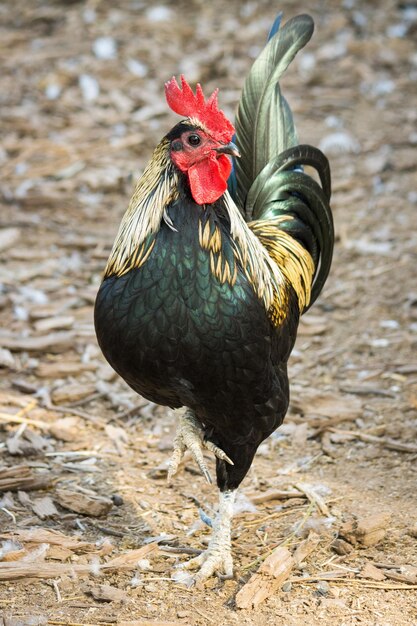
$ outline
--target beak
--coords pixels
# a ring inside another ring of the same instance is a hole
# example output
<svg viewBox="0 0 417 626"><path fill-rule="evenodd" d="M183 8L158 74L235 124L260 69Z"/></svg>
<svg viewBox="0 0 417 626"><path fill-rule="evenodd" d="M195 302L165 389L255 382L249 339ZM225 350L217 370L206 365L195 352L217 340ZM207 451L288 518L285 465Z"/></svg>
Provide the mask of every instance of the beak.
<svg viewBox="0 0 417 626"><path fill-rule="evenodd" d="M221 154L227 154L235 157L239 157L241 156L239 151L237 147L233 142L229 142L228 144L222 145L216 148L214 148L215 151Z"/></svg>

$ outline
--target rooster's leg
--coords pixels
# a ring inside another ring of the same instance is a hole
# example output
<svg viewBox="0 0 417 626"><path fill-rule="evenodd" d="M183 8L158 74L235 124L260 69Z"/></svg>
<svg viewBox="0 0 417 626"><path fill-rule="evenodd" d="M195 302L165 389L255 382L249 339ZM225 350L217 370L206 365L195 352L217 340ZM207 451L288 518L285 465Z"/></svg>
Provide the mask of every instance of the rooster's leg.
<svg viewBox="0 0 417 626"><path fill-rule="evenodd" d="M216 457L233 465L231 459L217 446L212 442L204 440L204 432L202 427L191 409L186 408L180 410L179 420L176 435L174 441L174 451L169 464L168 473L168 481L176 474L183 455L186 449L190 450L200 469L208 482L212 484L212 480L203 456L203 447L213 452Z"/></svg>
<svg viewBox="0 0 417 626"><path fill-rule="evenodd" d="M200 567L194 578L196 584L200 583L214 574L217 573L227 578L232 578L233 574L233 561L231 551L231 522L233 515L233 506L236 494L236 490L232 490L219 493L219 509L213 525L213 533L207 549L198 556L185 563L181 567L189 569Z"/></svg>

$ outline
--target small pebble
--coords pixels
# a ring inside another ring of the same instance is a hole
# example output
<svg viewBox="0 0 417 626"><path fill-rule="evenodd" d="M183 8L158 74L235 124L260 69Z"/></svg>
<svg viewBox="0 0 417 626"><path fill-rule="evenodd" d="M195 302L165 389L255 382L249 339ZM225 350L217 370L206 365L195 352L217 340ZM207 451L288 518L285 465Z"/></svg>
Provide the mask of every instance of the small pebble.
<svg viewBox="0 0 417 626"><path fill-rule="evenodd" d="M100 89L98 81L93 77L86 74L82 74L79 78L79 84L83 97L86 102L91 102L95 101L98 97L100 93Z"/></svg>
<svg viewBox="0 0 417 626"><path fill-rule="evenodd" d="M56 83L52 83L47 85L45 89L45 94L48 100L54 100L58 98L61 93L61 86Z"/></svg>
<svg viewBox="0 0 417 626"><path fill-rule="evenodd" d="M117 506L122 506L124 503L123 497L118 494L113 494L111 497L111 499L114 505Z"/></svg>
<svg viewBox="0 0 417 626"><path fill-rule="evenodd" d="M126 61L126 65L128 69L134 76L141 77L145 77L148 73L148 67L143 63L132 58L131 58Z"/></svg>
<svg viewBox="0 0 417 626"><path fill-rule="evenodd" d="M162 6L157 6L151 7L146 10L146 15L147 19L151 22L158 22L169 21L172 17L172 12L170 8L166 6L160 5Z"/></svg>
<svg viewBox="0 0 417 626"><path fill-rule="evenodd" d="M325 581L320 581L317 585L317 591L319 595L323 595L324 596L328 594L330 589L329 584Z"/></svg>
<svg viewBox="0 0 417 626"><path fill-rule="evenodd" d="M115 40L111 37L98 37L93 43L93 51L95 55L98 59L105 60L109 60L117 58L117 48Z"/></svg>
<svg viewBox="0 0 417 626"><path fill-rule="evenodd" d="M289 580L282 585L282 591L285 592L290 592L292 588L292 584Z"/></svg>
<svg viewBox="0 0 417 626"><path fill-rule="evenodd" d="M360 145L357 139L349 133L345 131L337 131L324 136L320 141L319 148L324 152L331 155L335 155L348 153L353 154L358 154L360 151Z"/></svg>

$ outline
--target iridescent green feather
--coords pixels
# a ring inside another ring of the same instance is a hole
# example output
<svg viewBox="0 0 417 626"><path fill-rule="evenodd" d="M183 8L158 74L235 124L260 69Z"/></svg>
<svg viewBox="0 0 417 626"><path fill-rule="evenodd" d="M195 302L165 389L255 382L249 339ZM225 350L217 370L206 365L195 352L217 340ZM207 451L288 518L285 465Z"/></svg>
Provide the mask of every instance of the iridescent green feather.
<svg viewBox="0 0 417 626"><path fill-rule="evenodd" d="M305 310L315 301L325 283L331 264L334 236L332 215L329 203L331 189L329 165L325 156L318 150L310 146L297 145L297 136L290 108L281 93L278 81L296 54L311 38L314 27L312 19L305 14L289 20L280 30L278 21L272 37L254 64L244 85L236 119L236 142L243 157L234 162L235 183L233 193L235 200L247 221L270 220L302 244L312 257L315 269L310 303ZM318 174L321 185L303 171L303 166L311 166ZM282 219L287 214L288 219Z"/></svg>
<svg viewBox="0 0 417 626"><path fill-rule="evenodd" d="M312 19L305 14L289 20L270 40L254 64L246 80L239 105L236 120L236 141L242 156L235 163L237 186L237 202L240 207L244 207L247 194L252 183L264 166L281 152L289 147L296 145L297 139L291 112L281 93L278 81L296 54L310 40L314 27Z"/></svg>

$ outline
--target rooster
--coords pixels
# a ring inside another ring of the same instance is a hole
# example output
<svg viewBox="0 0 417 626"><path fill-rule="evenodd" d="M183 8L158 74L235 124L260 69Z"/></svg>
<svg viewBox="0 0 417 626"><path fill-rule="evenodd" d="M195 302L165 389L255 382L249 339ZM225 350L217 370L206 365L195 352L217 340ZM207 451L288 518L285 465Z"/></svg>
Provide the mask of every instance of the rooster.
<svg viewBox="0 0 417 626"><path fill-rule="evenodd" d="M236 490L249 470L258 446L282 423L289 404L287 364L295 339L300 316L316 300L326 280L331 263L334 234L330 206L330 173L327 158L314 147L298 144L291 111L279 88L279 79L298 51L308 42L315 26L308 15L299 15L280 28L280 15L275 22L267 45L254 64L244 84L234 127L218 107L217 89L207 100L198 84L195 93L182 76L180 86L174 77L165 84L166 101L172 110L184 118L161 140L138 182L115 241L95 303L95 326L99 344L110 365L135 391L155 403L177 409L178 423L168 477L175 475L185 450L189 449L207 480L211 482L203 452L205 448L215 454L219 507L208 548L186 566L199 569L193 580L199 583L215 573L232 577L231 523ZM304 172L304 165L316 170L321 184Z"/></svg>

